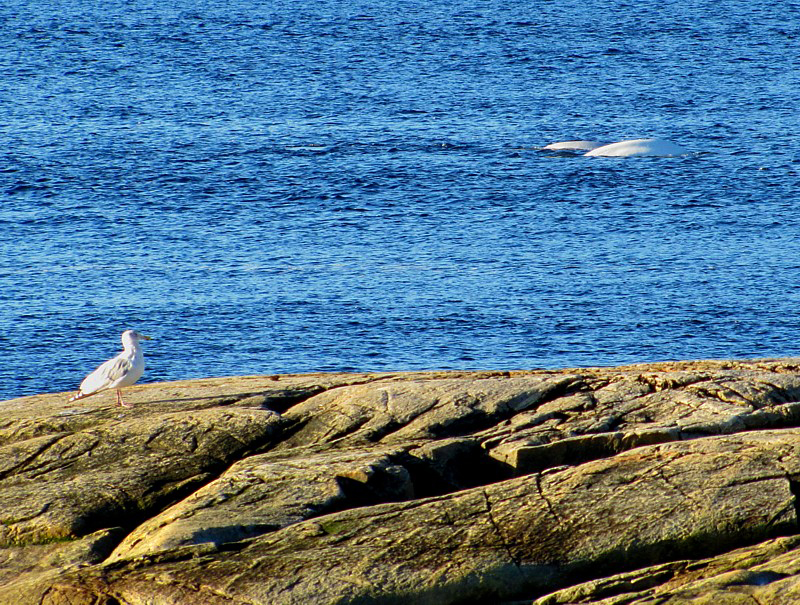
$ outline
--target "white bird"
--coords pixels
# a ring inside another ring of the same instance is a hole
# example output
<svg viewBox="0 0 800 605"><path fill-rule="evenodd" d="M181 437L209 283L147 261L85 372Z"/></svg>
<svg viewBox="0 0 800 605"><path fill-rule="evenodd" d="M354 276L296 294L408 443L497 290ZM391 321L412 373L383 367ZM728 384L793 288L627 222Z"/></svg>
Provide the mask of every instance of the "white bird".
<svg viewBox="0 0 800 605"><path fill-rule="evenodd" d="M123 401L120 389L135 384L143 374L145 367L143 352L140 344L140 340L151 340L151 338L133 330L127 330L122 333L121 339L124 350L118 355L102 364L83 380L77 394L68 400L71 402L110 389L116 389L118 405L124 407L133 407Z"/></svg>

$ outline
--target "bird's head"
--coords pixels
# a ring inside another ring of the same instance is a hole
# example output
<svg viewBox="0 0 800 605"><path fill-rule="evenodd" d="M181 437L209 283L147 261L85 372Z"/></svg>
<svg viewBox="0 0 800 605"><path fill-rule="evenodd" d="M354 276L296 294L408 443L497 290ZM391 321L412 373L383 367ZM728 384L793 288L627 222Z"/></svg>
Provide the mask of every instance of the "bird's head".
<svg viewBox="0 0 800 605"><path fill-rule="evenodd" d="M122 334L121 338L123 345L134 345L138 343L143 340L151 340L151 337L145 335L137 331L133 330L125 330Z"/></svg>

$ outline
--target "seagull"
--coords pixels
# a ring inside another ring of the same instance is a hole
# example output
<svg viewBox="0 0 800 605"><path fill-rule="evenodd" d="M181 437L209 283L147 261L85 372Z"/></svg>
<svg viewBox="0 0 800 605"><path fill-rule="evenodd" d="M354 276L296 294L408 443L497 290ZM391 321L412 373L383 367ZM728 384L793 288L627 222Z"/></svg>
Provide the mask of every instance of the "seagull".
<svg viewBox="0 0 800 605"><path fill-rule="evenodd" d="M142 349L140 345L140 340L151 340L151 338L133 330L125 330L120 337L124 350L118 355L102 364L83 380L77 394L67 402L78 400L108 389L116 389L117 397L117 405L123 407L134 407L124 402L121 395L121 388L132 385L137 382L143 374L145 366Z"/></svg>

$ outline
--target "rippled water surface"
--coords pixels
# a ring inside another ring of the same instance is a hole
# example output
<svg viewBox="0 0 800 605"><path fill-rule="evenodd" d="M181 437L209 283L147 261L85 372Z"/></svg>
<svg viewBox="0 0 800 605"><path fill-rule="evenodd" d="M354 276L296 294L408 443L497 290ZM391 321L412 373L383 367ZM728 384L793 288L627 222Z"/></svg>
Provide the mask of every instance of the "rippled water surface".
<svg viewBox="0 0 800 605"><path fill-rule="evenodd" d="M785 356L799 354L800 214L797 210L800 160L800 4L731 1L606 3L594 1L466 2L157 2L132 0L119 9L66 0L43 6L10 0L0 10L0 399L75 388L86 373L119 350L119 333L128 326L149 333L147 381L253 373L453 368L522 369L692 358ZM580 138L612 141L651 136L666 138L694 151L677 158L590 158L536 149L552 141Z"/></svg>

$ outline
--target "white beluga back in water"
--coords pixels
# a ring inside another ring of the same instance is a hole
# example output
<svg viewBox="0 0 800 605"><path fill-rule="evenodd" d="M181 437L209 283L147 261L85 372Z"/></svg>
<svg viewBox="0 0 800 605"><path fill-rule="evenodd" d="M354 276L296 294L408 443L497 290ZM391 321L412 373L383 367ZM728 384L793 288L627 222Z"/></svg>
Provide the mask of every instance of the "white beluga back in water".
<svg viewBox="0 0 800 605"><path fill-rule="evenodd" d="M571 151L592 150L604 146L605 144L597 141L585 140L574 140L570 141L566 141L551 143L541 148L542 150L565 151Z"/></svg>
<svg viewBox="0 0 800 605"><path fill-rule="evenodd" d="M684 155L690 153L689 150L669 141L653 138L641 139L622 141L605 145L593 149L584 155L594 157L632 157L637 156L668 157Z"/></svg>

